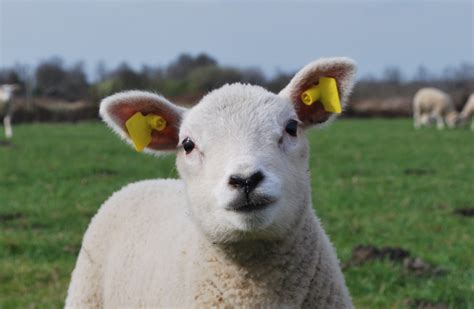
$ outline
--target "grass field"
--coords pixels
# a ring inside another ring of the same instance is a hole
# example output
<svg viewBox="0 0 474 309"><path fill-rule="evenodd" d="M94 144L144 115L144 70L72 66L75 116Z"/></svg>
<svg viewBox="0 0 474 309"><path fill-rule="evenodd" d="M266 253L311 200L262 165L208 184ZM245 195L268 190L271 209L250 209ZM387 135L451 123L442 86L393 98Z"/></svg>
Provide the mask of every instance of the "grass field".
<svg viewBox="0 0 474 309"><path fill-rule="evenodd" d="M341 120L325 130L311 131L310 136L312 147L311 164L314 205L343 262L350 260L353 247L362 244L397 247L409 250L412 255L435 267L443 270L441 274L419 274L411 271L398 262L386 260L376 260L346 268L344 272L356 306L360 308L402 308L424 303L443 304L451 308L474 308L474 218L455 214L454 209L474 207L474 134L466 130L440 131L433 129L413 130L410 120ZM121 142L101 123L36 124L15 126L14 146L0 146L0 308L25 307L32 305L39 307L62 307L69 280L81 242L81 238L90 220L100 205L110 194L129 182L149 178L176 176L173 157L158 158L137 154Z"/></svg>

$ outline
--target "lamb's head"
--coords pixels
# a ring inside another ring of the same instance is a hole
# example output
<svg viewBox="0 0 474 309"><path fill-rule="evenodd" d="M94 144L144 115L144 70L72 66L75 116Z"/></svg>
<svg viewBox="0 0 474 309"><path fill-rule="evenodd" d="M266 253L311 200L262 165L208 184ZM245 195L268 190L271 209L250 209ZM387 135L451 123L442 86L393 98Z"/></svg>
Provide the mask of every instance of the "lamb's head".
<svg viewBox="0 0 474 309"><path fill-rule="evenodd" d="M457 111L453 110L453 111L448 112L445 117L446 124L447 124L449 128L453 128L460 124L460 120L461 121L459 113Z"/></svg>
<svg viewBox="0 0 474 309"><path fill-rule="evenodd" d="M21 89L20 85L16 84L2 84L4 85L0 85L0 101L7 101L11 100L11 99L15 93L17 91Z"/></svg>
<svg viewBox="0 0 474 309"><path fill-rule="evenodd" d="M168 151L177 151L177 168L186 185L186 196L193 218L207 236L217 243L248 238L278 238L288 234L311 204L308 158L308 145L305 133L306 128L325 123L336 115L326 111L319 102L309 105L302 104L301 93L318 83L321 76L335 78L341 103L345 103L352 87L352 81L355 65L349 58L330 58L316 61L303 68L278 95L257 86L238 84L226 85L208 94L194 107L188 110L174 105L159 95L137 91L123 92L104 99L100 112L106 122L127 141L131 143L125 122L136 113L160 115L167 123L162 131L153 130L151 141L144 151L152 153L160 153Z"/></svg>

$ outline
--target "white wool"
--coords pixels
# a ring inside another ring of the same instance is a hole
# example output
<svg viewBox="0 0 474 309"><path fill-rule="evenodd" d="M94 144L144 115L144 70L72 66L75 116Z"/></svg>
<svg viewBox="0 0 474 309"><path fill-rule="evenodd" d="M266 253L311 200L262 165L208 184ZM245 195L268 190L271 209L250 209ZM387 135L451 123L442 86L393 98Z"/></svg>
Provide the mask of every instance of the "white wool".
<svg viewBox="0 0 474 309"><path fill-rule="evenodd" d="M460 114L460 121L463 123L467 123L470 119L471 121L471 127L470 125L471 130L474 130L474 93L468 97L468 99L465 104L461 113Z"/></svg>
<svg viewBox="0 0 474 309"><path fill-rule="evenodd" d="M436 121L437 128L442 130L445 126L445 122L451 129L455 126L458 120L458 113L457 113L451 98L447 93L435 88L422 88L416 92L413 101L414 128L418 128L424 125L429 125L432 120Z"/></svg>
<svg viewBox="0 0 474 309"><path fill-rule="evenodd" d="M304 129L330 120L333 115L324 111L319 103L311 107L302 106L299 95L322 76L336 77L342 104L347 101L355 69L353 61L343 58L330 58L314 62L303 68L280 94L273 94L260 87L240 84L226 85L208 94L194 107L188 110L177 107L159 95L137 91L120 93L104 100L101 106L101 116L121 137L130 141L123 122L137 111L158 114L167 120L167 129L154 133L147 151L153 153L169 152L171 143L178 144L176 163L181 180L151 180L132 184L115 193L100 209L86 232L68 292L66 307L251 307L270 307L351 308L352 304L334 249L313 211L308 160L309 148ZM285 128L293 120L300 121L296 136L289 135ZM247 180L245 189L231 185L230 179L237 176ZM184 139L191 139L195 146L188 154L181 145ZM246 186L259 172L262 176L252 189Z"/></svg>
<svg viewBox="0 0 474 309"><path fill-rule="evenodd" d="M13 136L12 124L11 123L13 115L13 100L14 94L19 88L19 86L15 84L5 84L0 86L0 110L4 110L4 117L3 121L6 139L11 139Z"/></svg>

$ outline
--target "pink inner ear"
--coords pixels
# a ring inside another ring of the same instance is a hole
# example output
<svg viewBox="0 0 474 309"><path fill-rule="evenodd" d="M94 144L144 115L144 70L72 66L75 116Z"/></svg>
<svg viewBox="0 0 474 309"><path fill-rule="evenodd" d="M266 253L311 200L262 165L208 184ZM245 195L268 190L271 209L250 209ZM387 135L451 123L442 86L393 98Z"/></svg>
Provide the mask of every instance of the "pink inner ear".
<svg viewBox="0 0 474 309"><path fill-rule="evenodd" d="M128 134L127 130L125 126L125 122L136 113L140 111L143 115L154 114L161 116L166 120L167 124L165 129L161 131L152 130L152 140L150 144L147 148L158 150L175 150L178 143L179 117L180 116L171 110L163 108L155 102L151 101L140 100L138 101L134 101L131 105L129 102L119 103L114 105L110 108L110 112L113 116L119 126Z"/></svg>
<svg viewBox="0 0 474 309"><path fill-rule="evenodd" d="M305 104L301 101L301 94L312 86L319 84L319 77L331 77L336 79L341 105L343 102L343 91L341 81L346 78L347 71L345 67L333 67L331 70L316 72L312 74L308 74L298 82L295 86L296 91L292 91L291 98L292 102L296 102L295 106L299 119L306 124L316 124L324 122L333 114L325 111L323 106L320 102L316 102L309 106Z"/></svg>

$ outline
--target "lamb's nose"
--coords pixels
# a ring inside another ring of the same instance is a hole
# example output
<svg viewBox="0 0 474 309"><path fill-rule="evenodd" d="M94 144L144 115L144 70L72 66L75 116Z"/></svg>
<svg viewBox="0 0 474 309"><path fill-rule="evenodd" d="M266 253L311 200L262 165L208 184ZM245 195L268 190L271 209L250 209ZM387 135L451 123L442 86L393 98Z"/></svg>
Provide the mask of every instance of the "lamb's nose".
<svg viewBox="0 0 474 309"><path fill-rule="evenodd" d="M242 190L247 194L248 194L254 190L258 185L265 178L264 174L260 171L257 171L257 172L246 178L243 177L239 175L230 175L228 184L232 187Z"/></svg>

